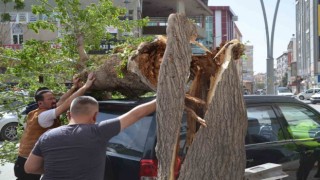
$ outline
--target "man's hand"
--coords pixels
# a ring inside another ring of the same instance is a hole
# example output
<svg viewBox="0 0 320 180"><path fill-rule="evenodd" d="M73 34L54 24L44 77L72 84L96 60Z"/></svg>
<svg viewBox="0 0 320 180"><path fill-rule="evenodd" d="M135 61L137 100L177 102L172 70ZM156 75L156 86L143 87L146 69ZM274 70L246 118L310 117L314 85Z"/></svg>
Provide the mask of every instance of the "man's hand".
<svg viewBox="0 0 320 180"><path fill-rule="evenodd" d="M74 85L75 89L78 89L83 86L83 82L80 80L79 75L80 74L75 74L73 77L72 81L73 83L73 87Z"/></svg>
<svg viewBox="0 0 320 180"><path fill-rule="evenodd" d="M95 77L94 73L92 72L88 74L87 80L84 86L83 87L87 89L91 87L96 78Z"/></svg>

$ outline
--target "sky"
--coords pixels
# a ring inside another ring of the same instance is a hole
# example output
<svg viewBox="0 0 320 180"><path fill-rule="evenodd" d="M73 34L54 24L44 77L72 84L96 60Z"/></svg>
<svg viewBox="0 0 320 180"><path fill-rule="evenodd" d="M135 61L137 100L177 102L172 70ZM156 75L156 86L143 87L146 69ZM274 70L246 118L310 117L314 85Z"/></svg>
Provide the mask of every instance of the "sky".
<svg viewBox="0 0 320 180"><path fill-rule="evenodd" d="M208 3L209 6L230 6L232 10L238 17L238 21L235 22L239 29L242 34L242 41L243 43L247 42L254 46L253 54L253 58L254 74L266 72L266 61L267 55L266 40L266 36L265 25L260 0L209 0ZM287 49L287 47L292 36L296 32L295 21L295 0L280 0L280 3L277 15L276 23L274 33L274 40L273 51L274 63L276 62L276 58L282 55ZM274 13L277 0L263 0L266 11L268 21L269 33L270 38L271 36L271 31Z"/></svg>

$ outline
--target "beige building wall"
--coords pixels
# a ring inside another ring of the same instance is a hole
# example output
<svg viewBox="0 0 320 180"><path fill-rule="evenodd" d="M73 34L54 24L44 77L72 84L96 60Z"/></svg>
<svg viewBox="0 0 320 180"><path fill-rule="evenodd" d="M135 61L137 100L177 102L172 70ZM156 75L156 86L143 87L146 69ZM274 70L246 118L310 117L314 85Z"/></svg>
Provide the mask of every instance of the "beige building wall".
<svg viewBox="0 0 320 180"><path fill-rule="evenodd" d="M0 45L3 44L11 44L11 38L9 34L10 34L11 28L10 23L4 23L0 24Z"/></svg>
<svg viewBox="0 0 320 180"><path fill-rule="evenodd" d="M24 40L27 41L25 40L35 39L43 41L51 41L56 39L58 35L58 31L53 32L49 30L42 30L38 32L40 33L36 33L32 30L30 30L26 27L24 27Z"/></svg>

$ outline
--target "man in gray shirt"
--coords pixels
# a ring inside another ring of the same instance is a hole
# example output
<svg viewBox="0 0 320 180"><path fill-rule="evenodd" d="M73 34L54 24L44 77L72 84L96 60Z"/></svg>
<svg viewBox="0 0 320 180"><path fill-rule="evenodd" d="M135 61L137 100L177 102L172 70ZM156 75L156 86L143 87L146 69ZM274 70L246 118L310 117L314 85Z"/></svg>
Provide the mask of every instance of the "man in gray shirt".
<svg viewBox="0 0 320 180"><path fill-rule="evenodd" d="M29 156L25 165L25 171L29 173L38 174L43 174L43 180L57 179L62 180L73 180L77 179L82 180L102 180L104 176L105 161L106 153L106 144L109 139L119 133L120 131L134 123L145 116L150 114L155 111L156 105L156 100L138 106L127 113L117 118L103 121L97 124L95 124L99 110L98 103L94 98L87 96L81 96L73 100L70 107L70 111L68 115L70 122L68 125L53 129L48 131L41 136Z"/></svg>

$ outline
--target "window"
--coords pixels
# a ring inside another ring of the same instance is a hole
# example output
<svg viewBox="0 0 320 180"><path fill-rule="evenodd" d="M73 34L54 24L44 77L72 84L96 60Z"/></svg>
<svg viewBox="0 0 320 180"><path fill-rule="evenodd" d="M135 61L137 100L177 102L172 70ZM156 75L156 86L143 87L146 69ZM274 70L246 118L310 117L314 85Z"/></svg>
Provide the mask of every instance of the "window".
<svg viewBox="0 0 320 180"><path fill-rule="evenodd" d="M19 20L18 21L19 23L26 22L27 22L27 14L25 13L19 13L18 16Z"/></svg>
<svg viewBox="0 0 320 180"><path fill-rule="evenodd" d="M15 44L22 44L23 42L23 28L21 24L15 23L12 26L12 43Z"/></svg>
<svg viewBox="0 0 320 180"><path fill-rule="evenodd" d="M10 22L11 21L12 22L17 22L17 15L19 14L15 13L9 13L11 18Z"/></svg>
<svg viewBox="0 0 320 180"><path fill-rule="evenodd" d="M304 107L300 106L285 105L281 105L279 106L288 124L288 130L292 135L293 138L296 139L312 138L319 134L320 130L320 117L316 114L310 110Z"/></svg>
<svg viewBox="0 0 320 180"><path fill-rule="evenodd" d="M148 133L149 128L153 117L151 116L146 116L129 127L120 132L120 133L109 140L108 144L108 148L110 148L118 153L123 154L134 156L142 157L143 152ZM108 119L115 118L122 114L124 112L116 112L108 113L100 112L97 118L97 122L99 122Z"/></svg>
<svg viewBox="0 0 320 180"><path fill-rule="evenodd" d="M310 89L306 91L307 95L309 93L313 93L313 89Z"/></svg>
<svg viewBox="0 0 320 180"><path fill-rule="evenodd" d="M34 22L38 20L38 15L37 15L30 13L29 14L29 22Z"/></svg>
<svg viewBox="0 0 320 180"><path fill-rule="evenodd" d="M246 142L247 144L258 143L277 141L281 139L283 139L283 133L280 128L280 126L276 118L276 116L271 106L258 106L254 107L247 107L248 126L247 133Z"/></svg>

